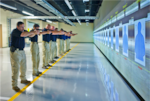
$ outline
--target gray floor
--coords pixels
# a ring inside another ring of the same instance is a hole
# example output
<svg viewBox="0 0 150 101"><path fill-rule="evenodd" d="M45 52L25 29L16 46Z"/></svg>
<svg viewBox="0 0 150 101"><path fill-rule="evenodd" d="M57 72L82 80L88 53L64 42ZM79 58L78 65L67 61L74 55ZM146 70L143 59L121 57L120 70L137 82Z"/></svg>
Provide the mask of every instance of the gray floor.
<svg viewBox="0 0 150 101"><path fill-rule="evenodd" d="M15 101L137 101L139 100L135 94L133 92L113 68L111 65L99 51L94 45L94 44L81 43L78 45L65 56L43 75L34 83L29 86L24 92L15 99ZM0 49L0 84L1 82L0 91L0 99L1 101L5 101L12 97L16 92L14 92L11 88L11 69L9 53L9 49L7 48L4 48ZM35 77L32 76L32 65L30 49L29 47L25 49L27 58L27 78L32 81ZM26 85L20 84L20 79L19 77L18 85L21 89L22 88ZM45 70L41 68L42 65L42 61L41 60L40 62L40 71L44 71ZM72 47L76 45L76 43L71 44L71 48ZM41 59L42 60L42 50L40 50Z"/></svg>

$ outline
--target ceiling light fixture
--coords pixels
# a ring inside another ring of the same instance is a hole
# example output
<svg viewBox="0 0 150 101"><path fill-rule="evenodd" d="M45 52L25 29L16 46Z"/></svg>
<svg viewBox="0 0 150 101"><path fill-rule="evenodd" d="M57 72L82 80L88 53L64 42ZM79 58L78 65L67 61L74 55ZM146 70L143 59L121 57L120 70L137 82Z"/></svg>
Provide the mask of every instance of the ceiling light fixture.
<svg viewBox="0 0 150 101"><path fill-rule="evenodd" d="M45 20L47 21L46 22L51 23L53 22L49 20Z"/></svg>
<svg viewBox="0 0 150 101"><path fill-rule="evenodd" d="M75 12L72 10L73 15L76 16L77 16Z"/></svg>
<svg viewBox="0 0 150 101"><path fill-rule="evenodd" d="M89 2L89 0L83 0L83 2Z"/></svg>
<svg viewBox="0 0 150 101"><path fill-rule="evenodd" d="M69 1L67 0L65 0L65 2L71 11L73 9L72 6L71 6Z"/></svg>
<svg viewBox="0 0 150 101"><path fill-rule="evenodd" d="M2 6L15 10L17 10L17 8L11 6L3 3L1 2L0 1L0 6Z"/></svg>
<svg viewBox="0 0 150 101"><path fill-rule="evenodd" d="M90 11L91 10L87 10L86 8L85 13Z"/></svg>
<svg viewBox="0 0 150 101"><path fill-rule="evenodd" d="M34 15L28 12L24 11L21 12L23 13L31 16L35 16Z"/></svg>
<svg viewBox="0 0 150 101"><path fill-rule="evenodd" d="M81 26L81 23L79 19L77 19L78 22Z"/></svg>

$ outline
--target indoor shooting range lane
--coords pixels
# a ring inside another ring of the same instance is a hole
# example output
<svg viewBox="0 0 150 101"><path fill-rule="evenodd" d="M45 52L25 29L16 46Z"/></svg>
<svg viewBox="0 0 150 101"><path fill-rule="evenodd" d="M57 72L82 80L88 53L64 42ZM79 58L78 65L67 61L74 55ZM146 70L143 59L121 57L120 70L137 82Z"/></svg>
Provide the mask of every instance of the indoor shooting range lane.
<svg viewBox="0 0 150 101"><path fill-rule="evenodd" d="M44 74L34 83L29 86L21 95L17 97L14 101L25 101L29 100L34 101L83 101L108 101L112 99L116 101L128 101L126 100L138 101L137 97L134 93L123 80L119 75L113 68L112 66L107 60L99 51L94 44L81 43L78 45L66 55L50 69ZM77 44L72 44L70 45L74 46Z"/></svg>

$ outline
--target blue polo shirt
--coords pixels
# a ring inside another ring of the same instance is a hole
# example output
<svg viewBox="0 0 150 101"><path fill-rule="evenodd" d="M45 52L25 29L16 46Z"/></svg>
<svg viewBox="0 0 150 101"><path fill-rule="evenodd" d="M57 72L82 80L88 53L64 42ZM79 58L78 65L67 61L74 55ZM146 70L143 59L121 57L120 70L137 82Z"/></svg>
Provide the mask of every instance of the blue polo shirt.
<svg viewBox="0 0 150 101"><path fill-rule="evenodd" d="M56 42L58 36L56 35L52 35L51 40L54 42Z"/></svg>
<svg viewBox="0 0 150 101"><path fill-rule="evenodd" d="M66 36L66 39L68 39L68 36Z"/></svg>
<svg viewBox="0 0 150 101"><path fill-rule="evenodd" d="M16 48L23 49L24 49L25 45L25 38L23 37L21 37L21 33L23 32L19 31L17 28L15 29L11 32L11 39L10 46L12 46Z"/></svg>
<svg viewBox="0 0 150 101"><path fill-rule="evenodd" d="M58 35L57 39L58 38L59 39L63 39L63 35Z"/></svg>
<svg viewBox="0 0 150 101"><path fill-rule="evenodd" d="M35 37L30 38L31 42L38 42L38 35L33 36Z"/></svg>
<svg viewBox="0 0 150 101"><path fill-rule="evenodd" d="M43 35L43 41L50 42L51 38L51 34L47 34ZM47 31L46 27L45 29L44 27L43 31Z"/></svg>
<svg viewBox="0 0 150 101"><path fill-rule="evenodd" d="M35 37L30 38L31 42L38 42L38 35L33 36ZM33 31L32 29L31 31Z"/></svg>
<svg viewBox="0 0 150 101"><path fill-rule="evenodd" d="M65 39L66 41L66 36L64 35L62 35L64 41Z"/></svg>

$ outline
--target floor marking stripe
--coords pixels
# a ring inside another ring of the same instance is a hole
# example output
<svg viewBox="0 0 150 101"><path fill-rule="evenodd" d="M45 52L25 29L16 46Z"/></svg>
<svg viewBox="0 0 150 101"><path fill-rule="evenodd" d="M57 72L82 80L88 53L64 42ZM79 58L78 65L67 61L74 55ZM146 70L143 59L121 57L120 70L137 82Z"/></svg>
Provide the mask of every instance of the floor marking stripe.
<svg viewBox="0 0 150 101"><path fill-rule="evenodd" d="M42 72L42 74L41 74L35 78L34 77L33 81L30 81L32 82L28 84L24 87L18 92L9 99L8 101L13 101L15 99L23 92L32 84L37 80L45 73L53 66L63 58L66 54L67 54L79 44L80 43L76 44L73 48L70 48L72 49L67 52L54 63L52 65L52 66L51 66L47 69Z"/></svg>

